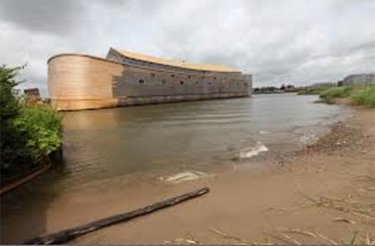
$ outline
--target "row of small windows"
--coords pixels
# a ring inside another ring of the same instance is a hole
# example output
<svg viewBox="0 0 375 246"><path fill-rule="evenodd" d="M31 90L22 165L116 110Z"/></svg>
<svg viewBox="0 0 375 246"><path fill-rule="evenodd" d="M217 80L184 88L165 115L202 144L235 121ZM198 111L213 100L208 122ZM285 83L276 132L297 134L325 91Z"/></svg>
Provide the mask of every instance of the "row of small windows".
<svg viewBox="0 0 375 246"><path fill-rule="evenodd" d="M188 75L187 78L190 79L194 78L194 76L192 75ZM151 73L151 78L155 78L156 74L155 76L155 73ZM174 78L177 76L175 74L171 74L171 77ZM218 78L215 76L211 78L214 79L212 80L216 80ZM201 79L205 79L205 76L202 76ZM222 77L222 80L226 80L225 76L223 79Z"/></svg>
<svg viewBox="0 0 375 246"><path fill-rule="evenodd" d="M239 83L235 83L233 82L227 85L235 85L239 86L241 84ZM141 79L139 80L139 84L144 84L145 82L145 80ZM166 80L162 80L162 84L166 84ZM183 85L184 83L184 81L180 81L180 84ZM204 84L206 83L202 83L196 82L196 84ZM244 82L244 86L246 86L249 84L245 83ZM207 84L212 85L212 83L210 82Z"/></svg>
<svg viewBox="0 0 375 246"><path fill-rule="evenodd" d="M188 75L187 78L189 79L191 79L195 76L191 75ZM155 76L156 75L152 73L151 76L152 77L154 78ZM171 77L174 78L175 76L175 74L171 74ZM216 80L218 78L216 77L212 77L212 79ZM202 76L201 79L205 79L205 76ZM222 80L225 80L225 78L222 78Z"/></svg>

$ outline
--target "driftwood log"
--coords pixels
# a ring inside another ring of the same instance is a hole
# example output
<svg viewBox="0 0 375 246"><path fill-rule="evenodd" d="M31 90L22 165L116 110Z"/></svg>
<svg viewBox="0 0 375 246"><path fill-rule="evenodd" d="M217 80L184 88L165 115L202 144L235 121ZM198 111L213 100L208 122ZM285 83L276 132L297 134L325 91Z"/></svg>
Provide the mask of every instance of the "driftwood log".
<svg viewBox="0 0 375 246"><path fill-rule="evenodd" d="M178 196L144 207L133 211L115 215L113 216L91 222L87 224L80 226L64 230L58 232L40 236L26 241L22 244L42 244L46 245L53 244L60 244L76 238L93 231L122 222L128 221L135 218L166 208L203 195L209 192L209 188L204 188L194 191Z"/></svg>

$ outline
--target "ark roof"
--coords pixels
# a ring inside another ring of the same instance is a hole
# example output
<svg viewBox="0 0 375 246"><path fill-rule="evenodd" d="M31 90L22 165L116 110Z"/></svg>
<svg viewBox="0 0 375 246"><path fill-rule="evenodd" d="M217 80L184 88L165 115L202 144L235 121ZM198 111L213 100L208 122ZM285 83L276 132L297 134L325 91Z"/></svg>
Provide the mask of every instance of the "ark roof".
<svg viewBox="0 0 375 246"><path fill-rule="evenodd" d="M168 59L162 58L158 58L146 55L139 54L127 51L110 48L114 50L118 53L128 58L144 61L152 63L182 68L190 69L207 71L226 72L241 72L239 69L227 66L222 65L210 64L199 64L191 63L179 60Z"/></svg>

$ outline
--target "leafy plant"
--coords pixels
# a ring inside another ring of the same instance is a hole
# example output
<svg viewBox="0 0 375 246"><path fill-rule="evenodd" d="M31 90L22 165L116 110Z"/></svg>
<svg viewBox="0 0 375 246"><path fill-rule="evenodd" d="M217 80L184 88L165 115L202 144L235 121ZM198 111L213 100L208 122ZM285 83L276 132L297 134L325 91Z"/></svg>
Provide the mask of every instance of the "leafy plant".
<svg viewBox="0 0 375 246"><path fill-rule="evenodd" d="M23 67L9 68L4 65L0 67L0 151L0 163L1 169L9 167L14 160L18 159L20 152L22 152L21 148L24 143L22 142L22 138L19 131L17 129L14 124L14 120L20 115L21 104L17 95L17 90L14 88L22 82L16 80L15 78L19 71Z"/></svg>
<svg viewBox="0 0 375 246"><path fill-rule="evenodd" d="M15 87L21 83L20 81L15 81L15 77L20 69L22 69L21 67L11 68L6 68L4 65L0 67L0 112L1 118L0 118L2 125L11 119L16 117L18 115L19 107L19 103L16 97L16 92Z"/></svg>
<svg viewBox="0 0 375 246"><path fill-rule="evenodd" d="M21 111L21 115L15 121L15 125L22 134L25 139L26 137L26 149L27 147L29 157L35 162L36 162L45 157L58 148L61 144L62 139L61 132L62 127L60 115L54 110L51 108L43 105L39 105L33 106L25 105Z"/></svg>
<svg viewBox="0 0 375 246"><path fill-rule="evenodd" d="M50 153L56 150L60 147L62 140L62 118L55 110L48 106L44 105L29 105L19 96L16 88L21 82L16 79L19 72L23 67L10 68L3 65L0 68L0 165L2 177L19 172L36 164L41 160L47 158Z"/></svg>

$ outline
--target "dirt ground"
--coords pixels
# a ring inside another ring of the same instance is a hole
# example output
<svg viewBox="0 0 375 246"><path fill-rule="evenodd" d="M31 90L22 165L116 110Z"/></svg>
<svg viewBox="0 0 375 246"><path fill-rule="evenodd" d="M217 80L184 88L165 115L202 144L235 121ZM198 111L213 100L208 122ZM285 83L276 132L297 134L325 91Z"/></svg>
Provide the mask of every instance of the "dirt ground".
<svg viewBox="0 0 375 246"><path fill-rule="evenodd" d="M137 208L205 186L210 187L210 192L206 195L179 205L124 223L112 226L86 235L68 243L75 244L256 244L350 244L374 244L375 234L375 110L357 107L350 118L333 126L330 133L308 148L282 157L275 163L265 163L255 168L251 165L240 165L225 169L214 175L195 181L173 185L169 184L144 182L119 187L114 191L112 184L110 189L96 190L87 193L84 197L73 194L56 198L49 207L45 223L47 232L52 232Z"/></svg>

